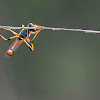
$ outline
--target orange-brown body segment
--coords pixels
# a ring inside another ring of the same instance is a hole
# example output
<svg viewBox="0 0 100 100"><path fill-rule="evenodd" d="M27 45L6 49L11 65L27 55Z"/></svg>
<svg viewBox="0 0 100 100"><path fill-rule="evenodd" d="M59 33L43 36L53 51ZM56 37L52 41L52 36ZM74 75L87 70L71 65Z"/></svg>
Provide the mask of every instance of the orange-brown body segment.
<svg viewBox="0 0 100 100"><path fill-rule="evenodd" d="M14 55L13 54L13 50L9 49L8 49L6 53L10 56Z"/></svg>

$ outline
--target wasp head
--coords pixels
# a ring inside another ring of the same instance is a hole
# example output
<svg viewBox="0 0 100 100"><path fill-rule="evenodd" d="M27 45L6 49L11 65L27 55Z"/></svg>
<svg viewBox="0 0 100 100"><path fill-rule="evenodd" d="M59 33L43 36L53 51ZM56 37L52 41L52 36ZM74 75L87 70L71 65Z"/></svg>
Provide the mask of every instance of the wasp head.
<svg viewBox="0 0 100 100"><path fill-rule="evenodd" d="M34 27L34 24L33 23L29 23L28 26L29 27ZM35 29L30 29L30 31L35 31Z"/></svg>

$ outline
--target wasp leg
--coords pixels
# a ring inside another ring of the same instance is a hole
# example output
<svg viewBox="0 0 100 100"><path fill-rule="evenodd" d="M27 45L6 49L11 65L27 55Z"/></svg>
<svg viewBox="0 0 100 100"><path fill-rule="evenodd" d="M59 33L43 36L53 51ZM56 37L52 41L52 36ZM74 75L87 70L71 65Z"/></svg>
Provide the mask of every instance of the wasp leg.
<svg viewBox="0 0 100 100"><path fill-rule="evenodd" d="M7 39L3 36L1 34L0 36L1 38L5 40L10 40L15 38L20 36L14 36Z"/></svg>
<svg viewBox="0 0 100 100"><path fill-rule="evenodd" d="M45 26L36 25L35 23L34 27L43 27Z"/></svg>
<svg viewBox="0 0 100 100"><path fill-rule="evenodd" d="M19 36L14 36L7 39L10 40L15 38L19 38Z"/></svg>
<svg viewBox="0 0 100 100"><path fill-rule="evenodd" d="M36 37L38 34L42 29L38 29L40 30L35 31L35 34L32 40L31 41L32 43L33 41Z"/></svg>
<svg viewBox="0 0 100 100"><path fill-rule="evenodd" d="M23 24L22 27L25 27Z"/></svg>
<svg viewBox="0 0 100 100"><path fill-rule="evenodd" d="M1 38L5 40L9 40L4 37L4 36L0 35Z"/></svg>
<svg viewBox="0 0 100 100"><path fill-rule="evenodd" d="M31 44L33 51L34 49L33 40L32 42L31 40Z"/></svg>
<svg viewBox="0 0 100 100"><path fill-rule="evenodd" d="M24 41L31 51L35 50L34 49L34 45L33 48L28 44L26 40L24 40Z"/></svg>
<svg viewBox="0 0 100 100"><path fill-rule="evenodd" d="M30 31L31 34L35 34L35 32Z"/></svg>
<svg viewBox="0 0 100 100"><path fill-rule="evenodd" d="M2 29L7 30L11 32L15 35L19 35L17 33L10 29L4 28Z"/></svg>
<svg viewBox="0 0 100 100"><path fill-rule="evenodd" d="M29 42L30 42L30 39L29 38L25 38L26 41Z"/></svg>
<svg viewBox="0 0 100 100"><path fill-rule="evenodd" d="M31 46L32 50L34 50L33 40L35 39L38 34L42 29L40 29L36 31L34 32L36 33L32 32L31 33L31 34L35 34L32 40L31 39L31 44L32 48Z"/></svg>

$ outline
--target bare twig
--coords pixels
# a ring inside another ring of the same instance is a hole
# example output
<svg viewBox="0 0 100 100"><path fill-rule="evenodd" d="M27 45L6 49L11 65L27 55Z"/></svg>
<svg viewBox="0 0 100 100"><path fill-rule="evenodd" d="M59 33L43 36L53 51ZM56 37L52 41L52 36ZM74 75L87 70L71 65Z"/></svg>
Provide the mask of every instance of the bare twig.
<svg viewBox="0 0 100 100"><path fill-rule="evenodd" d="M0 28L14 29L43 29L56 30L63 30L72 31L76 31L88 33L100 33L100 31L91 30L79 29L73 29L63 28L59 28L45 27L21 27L7 26L0 26Z"/></svg>

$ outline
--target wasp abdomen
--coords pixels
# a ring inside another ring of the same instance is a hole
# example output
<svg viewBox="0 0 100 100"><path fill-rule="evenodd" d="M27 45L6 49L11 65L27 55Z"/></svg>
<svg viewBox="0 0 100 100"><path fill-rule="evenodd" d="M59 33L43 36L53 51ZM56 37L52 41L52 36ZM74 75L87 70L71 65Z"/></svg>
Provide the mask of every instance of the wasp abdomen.
<svg viewBox="0 0 100 100"><path fill-rule="evenodd" d="M8 49L6 53L10 56L12 56L14 53L15 52L11 49Z"/></svg>

